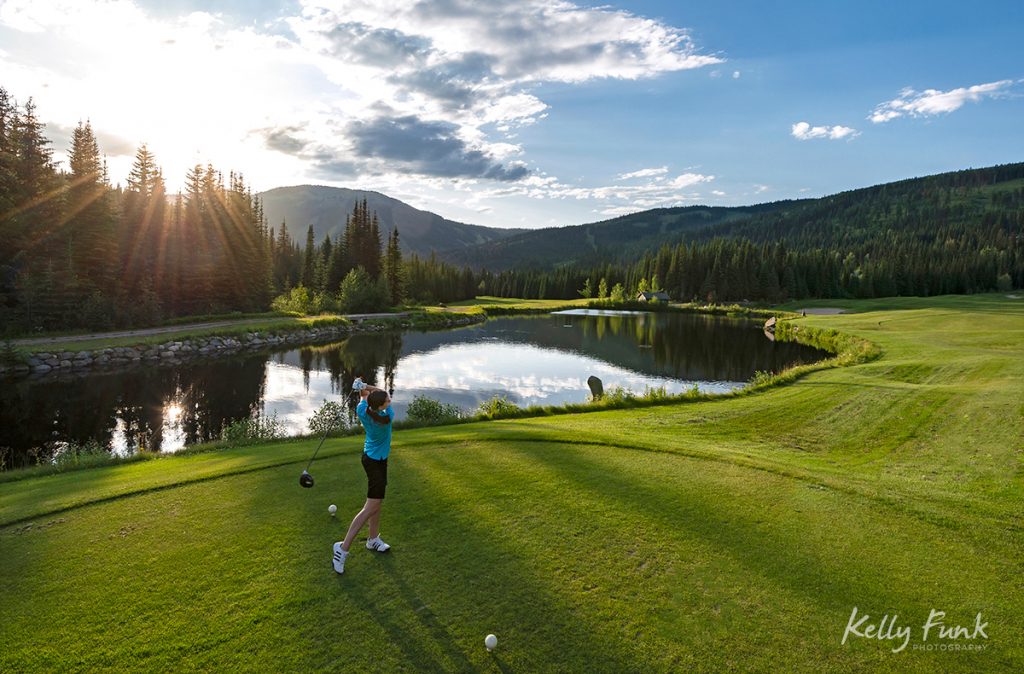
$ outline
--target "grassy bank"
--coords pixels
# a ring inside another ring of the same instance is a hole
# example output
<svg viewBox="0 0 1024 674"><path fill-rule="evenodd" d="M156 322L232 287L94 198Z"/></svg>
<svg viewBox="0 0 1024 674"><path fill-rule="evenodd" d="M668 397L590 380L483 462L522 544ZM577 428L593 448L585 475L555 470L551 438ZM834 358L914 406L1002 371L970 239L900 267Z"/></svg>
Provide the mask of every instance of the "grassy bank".
<svg viewBox="0 0 1024 674"><path fill-rule="evenodd" d="M585 308L589 300L583 298L572 300L549 300L508 298L488 296L478 296L472 300L468 300L454 303L441 308L447 311L461 313L479 311L494 315L506 313L537 311L555 311L565 308Z"/></svg>
<svg viewBox="0 0 1024 674"><path fill-rule="evenodd" d="M722 399L397 431L382 531L395 550L384 558L359 548L341 578L330 570L329 550L365 494L357 437L329 439L312 469L317 487L304 491L295 483L316 441L292 441L0 483L0 614L0 670L248 669L266 671L425 669L435 671L1020 671L1024 664L1024 588L1019 581L1024 548L1024 302L994 296L829 303L858 313L793 319L791 326L825 340L862 339L881 350L857 365L814 369L789 385ZM947 612L946 624L972 626L979 611L988 625L983 651L920 650L920 628L932 608ZM876 622L887 614L914 628L910 647L898 654L893 643L863 637L840 643L853 606ZM488 655L481 642L489 631L499 635L499 649ZM343 517L329 518L328 504L337 503Z"/></svg>

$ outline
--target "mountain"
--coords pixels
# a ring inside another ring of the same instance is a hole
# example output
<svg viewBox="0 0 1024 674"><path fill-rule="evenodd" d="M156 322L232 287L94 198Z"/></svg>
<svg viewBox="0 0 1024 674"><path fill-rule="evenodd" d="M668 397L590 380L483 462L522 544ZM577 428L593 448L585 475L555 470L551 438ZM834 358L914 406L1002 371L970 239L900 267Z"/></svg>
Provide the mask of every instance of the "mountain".
<svg viewBox="0 0 1024 674"><path fill-rule="evenodd" d="M655 209L588 224L529 230L507 237L468 247L443 251L440 256L448 262L496 271L525 267L543 269L565 265L585 266L626 259L668 243L675 243L684 235L710 230L716 226L749 219L754 216L785 209L801 202L783 201L773 203L742 207L721 207L695 206Z"/></svg>
<svg viewBox="0 0 1024 674"><path fill-rule="evenodd" d="M442 253L447 261L495 271L518 269L548 270L562 266L594 267L609 263L629 263L668 244L707 242L717 238L749 241L755 244L781 242L794 250L849 250L892 247L898 243L931 241L940 238L996 236L990 228L1006 231L1023 218L1020 208L1024 187L1024 162L932 175L848 191L815 199L791 200L744 207L717 207L695 206L651 210L585 225L526 231L512 236ZM967 248L982 248L983 243L971 243Z"/></svg>
<svg viewBox="0 0 1024 674"><path fill-rule="evenodd" d="M433 213L417 209L401 201L377 192L313 185L276 188L260 193L265 215L270 225L278 229L285 220L289 234L301 246L305 245L308 226L313 225L316 242L320 244L328 234L335 242L344 230L346 216L352 213L355 202L366 199L369 210L379 216L383 242L396 225L399 230L401 249L407 253L413 252L427 257L431 252L483 244L517 234L523 230L494 228L455 222Z"/></svg>

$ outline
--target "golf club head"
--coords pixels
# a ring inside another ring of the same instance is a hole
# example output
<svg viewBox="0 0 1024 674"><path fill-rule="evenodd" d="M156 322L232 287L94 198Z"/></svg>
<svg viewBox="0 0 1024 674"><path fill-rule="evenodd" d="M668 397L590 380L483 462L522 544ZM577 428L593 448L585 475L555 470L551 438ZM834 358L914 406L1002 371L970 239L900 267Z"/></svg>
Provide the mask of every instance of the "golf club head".
<svg viewBox="0 0 1024 674"><path fill-rule="evenodd" d="M299 480L299 484L304 488L312 488L314 484L314 480L312 476L305 470L304 470L301 475Z"/></svg>

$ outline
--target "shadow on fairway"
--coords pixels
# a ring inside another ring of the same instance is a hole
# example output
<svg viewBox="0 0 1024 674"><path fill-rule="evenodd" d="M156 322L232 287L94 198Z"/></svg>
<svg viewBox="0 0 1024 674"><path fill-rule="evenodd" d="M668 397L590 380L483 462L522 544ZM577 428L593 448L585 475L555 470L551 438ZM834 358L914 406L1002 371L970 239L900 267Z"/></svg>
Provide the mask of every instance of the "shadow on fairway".
<svg viewBox="0 0 1024 674"><path fill-rule="evenodd" d="M638 662L603 639L600 631L575 609L574 599L536 567L533 559L481 503L489 498L476 491L484 481L476 478L479 457L448 451L407 453L395 472L395 494L402 502L393 504L393 518L403 518L405 543L418 548L373 561L380 562L381 594L360 596L359 600L380 603L390 599L388 616L374 616L394 639L419 639L401 647L412 659L433 652L434 656L412 661L418 668L439 671L490 671L494 665L504 672L569 668L585 669L590 662L603 671L633 671ZM488 632L499 634L501 655L486 652L482 640ZM439 666L427 667L438 660L439 652L449 661ZM409 630L411 622L419 629Z"/></svg>
<svg viewBox="0 0 1024 674"><path fill-rule="evenodd" d="M355 580L346 586L346 593L355 601L366 608L367 612L389 637L392 643L400 648L408 660L421 670L441 671L480 672L479 668L473 665L445 627L405 578L400 557L390 552L373 560L381 569L384 575L393 585L396 591L394 595L398 597L404 606L398 607L399 611L415 618L429 637L427 640L417 639L409 629L392 617L395 610L381 611L374 608L381 600L379 593ZM439 649L447 658L448 662L440 662L432 653ZM364 540L360 539L353 545L361 545Z"/></svg>
<svg viewBox="0 0 1024 674"><path fill-rule="evenodd" d="M612 504L636 522L650 521L667 534L674 532L703 543L744 570L745 579L767 590L799 597L821 616L834 616L838 631L853 605L896 607L907 615L928 615L931 605L989 607L993 614L1013 615L998 595L985 591L984 586L999 587L998 581L978 580L976 587L942 582L942 571L937 569L933 548L912 545L917 540L948 537L952 531L903 514L884 514L869 505L845 501L867 519L850 524L840 513L833 518L823 503L821 513L800 504L798 492L790 491L783 477L771 477L781 483L781 490L753 497L742 488L733 493L714 488L721 483L703 480L697 473L692 480L682 480L679 473L665 473L673 466L637 466L627 469L584 446L574 448L508 445L501 452L519 454L529 465L538 465L556 475L555 482L565 485L565 494L580 493L581 502ZM849 650L836 658L826 629L821 639L821 657L854 669L871 666L879 652ZM951 569L974 560L975 542L967 542L961 547L946 546L945 562ZM860 539L861 545L845 546L849 538ZM830 619L813 629L833 628ZM901 529L894 525L896 519L904 521ZM890 579L888 583L877 583L878 578Z"/></svg>

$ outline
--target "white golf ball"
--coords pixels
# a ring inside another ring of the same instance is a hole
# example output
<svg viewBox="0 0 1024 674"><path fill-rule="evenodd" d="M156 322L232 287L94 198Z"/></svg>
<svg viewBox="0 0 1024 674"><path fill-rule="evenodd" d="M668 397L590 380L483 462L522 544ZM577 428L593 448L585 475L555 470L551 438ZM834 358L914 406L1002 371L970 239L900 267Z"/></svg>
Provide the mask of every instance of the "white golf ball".
<svg viewBox="0 0 1024 674"><path fill-rule="evenodd" d="M329 513L333 516L336 512L337 511L337 507L335 504L331 504L328 509Z"/></svg>
<svg viewBox="0 0 1024 674"><path fill-rule="evenodd" d="M493 634L488 634L485 639L485 645L488 651L493 650L497 645L497 637Z"/></svg>

